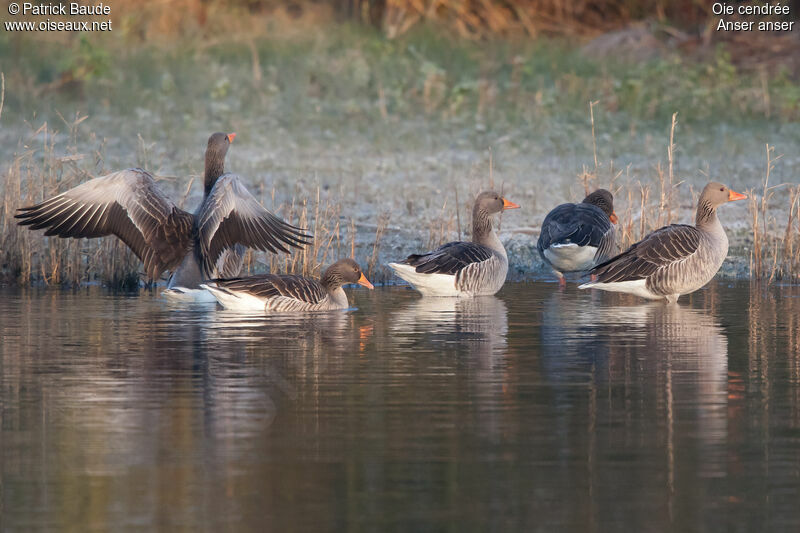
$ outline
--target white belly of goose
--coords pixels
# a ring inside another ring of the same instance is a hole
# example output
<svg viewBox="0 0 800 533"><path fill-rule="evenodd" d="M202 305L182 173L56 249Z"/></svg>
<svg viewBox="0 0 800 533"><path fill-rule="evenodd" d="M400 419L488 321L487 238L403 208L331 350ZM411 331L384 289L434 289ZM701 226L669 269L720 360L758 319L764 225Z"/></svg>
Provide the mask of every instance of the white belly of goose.
<svg viewBox="0 0 800 533"><path fill-rule="evenodd" d="M200 288L194 289L190 289L183 287L175 287L166 289L161 293L164 298L170 301L188 303L213 303L217 301L213 295L207 290Z"/></svg>
<svg viewBox="0 0 800 533"><path fill-rule="evenodd" d="M399 277L405 280L421 293L426 296L448 297L493 295L499 291L505 282L508 268L507 259L497 254L485 261L471 264L465 267L455 275L434 273L417 273L415 266L397 263L388 263Z"/></svg>
<svg viewBox="0 0 800 533"><path fill-rule="evenodd" d="M553 244L543 252L546 258L553 266L557 270L563 272L572 272L588 270L594 266L597 252L597 248L592 246L580 246L574 243L568 243L566 244Z"/></svg>
<svg viewBox="0 0 800 533"><path fill-rule="evenodd" d="M389 263L388 266L392 268L398 276L410 284L417 290L424 295L429 296L459 296L463 294L455 287L456 276L447 274L424 274L416 272L416 268L409 265L397 263Z"/></svg>
<svg viewBox="0 0 800 533"><path fill-rule="evenodd" d="M204 284L201 286L208 290L206 292L210 295L226 309L242 311L257 311L264 312L266 304L264 300L248 293L244 292L233 292L225 290L221 290L211 285Z"/></svg>
<svg viewBox="0 0 800 533"><path fill-rule="evenodd" d="M647 279L641 279L639 280L607 283L591 282L580 285L578 289L596 288L611 292L620 292L632 294L644 298L652 300L656 300L665 299L664 295L655 294L651 290L647 288Z"/></svg>
<svg viewBox="0 0 800 533"><path fill-rule="evenodd" d="M280 313L297 312L324 311L346 309L350 306L342 288L337 289L318 302L313 304L287 296L277 296L265 299L243 291L232 291L207 284L202 284L208 293L226 309L247 312L275 312Z"/></svg>

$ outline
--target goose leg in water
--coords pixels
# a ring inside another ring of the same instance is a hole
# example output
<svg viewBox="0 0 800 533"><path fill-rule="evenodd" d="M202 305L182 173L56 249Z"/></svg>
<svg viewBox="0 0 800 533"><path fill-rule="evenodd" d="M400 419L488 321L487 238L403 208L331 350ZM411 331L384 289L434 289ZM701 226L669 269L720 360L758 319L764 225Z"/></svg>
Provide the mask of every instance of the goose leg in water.
<svg viewBox="0 0 800 533"><path fill-rule="evenodd" d="M557 270L553 270L554 274L557 276L560 289L564 289L566 286L566 280L563 274Z"/></svg>

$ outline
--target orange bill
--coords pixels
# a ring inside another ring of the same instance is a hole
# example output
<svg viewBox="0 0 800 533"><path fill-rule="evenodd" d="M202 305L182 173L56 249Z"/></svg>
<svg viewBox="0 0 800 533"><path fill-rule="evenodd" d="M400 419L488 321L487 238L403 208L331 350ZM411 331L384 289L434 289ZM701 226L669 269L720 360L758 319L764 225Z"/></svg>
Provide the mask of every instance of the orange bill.
<svg viewBox="0 0 800 533"><path fill-rule="evenodd" d="M362 272L361 275L357 283L368 288L369 289L374 289L374 287L365 276Z"/></svg>
<svg viewBox="0 0 800 533"><path fill-rule="evenodd" d="M613 224L617 224L618 222L618 217L615 212L611 212L613 213L609 216L610 220Z"/></svg>
<svg viewBox="0 0 800 533"><path fill-rule="evenodd" d="M520 206L510 201L505 198L502 198L503 202L503 210L510 209L520 208Z"/></svg>
<svg viewBox="0 0 800 533"><path fill-rule="evenodd" d="M236 133L231 133L226 136L231 144L234 140L236 136Z"/></svg>
<svg viewBox="0 0 800 533"><path fill-rule="evenodd" d="M729 190L729 200L727 201L735 201L745 199L748 197L744 194L739 193L732 190Z"/></svg>

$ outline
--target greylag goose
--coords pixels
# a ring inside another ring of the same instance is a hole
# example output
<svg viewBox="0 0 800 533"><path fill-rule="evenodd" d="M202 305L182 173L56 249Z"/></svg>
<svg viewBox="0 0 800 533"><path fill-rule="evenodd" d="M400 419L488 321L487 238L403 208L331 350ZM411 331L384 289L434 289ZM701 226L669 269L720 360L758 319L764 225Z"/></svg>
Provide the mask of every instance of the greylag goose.
<svg viewBox="0 0 800 533"><path fill-rule="evenodd" d="M559 205L548 213L543 222L537 248L543 260L550 265L557 277L561 286L567 285L563 272L583 272L606 260L610 257L615 245L615 225L618 220L613 208L613 195L605 189L598 189L585 197L581 203L567 203Z"/></svg>
<svg viewBox="0 0 800 533"><path fill-rule="evenodd" d="M443 245L433 252L411 255L401 262L388 264L397 275L408 282L423 295L438 296L463 296L494 295L503 285L507 276L508 262L506 251L492 227L491 216L504 210L519 208L519 205L507 200L494 191L485 191L478 196L473 207L473 221L472 242L451 242Z"/></svg>
<svg viewBox="0 0 800 533"><path fill-rule="evenodd" d="M330 266L319 280L296 275L279 275L267 274L240 278L211 280L201 285L209 291L221 305L228 309L247 311L297 312L312 311L324 311L348 308L348 300L342 286L346 284L357 283L370 289L374 288L364 275L356 262L350 259L342 259Z"/></svg>
<svg viewBox="0 0 800 533"><path fill-rule="evenodd" d="M204 199L194 214L182 210L161 192L151 174L139 168L123 170L93 179L34 206L21 208L15 217L21 220L20 224L35 230L46 229L45 236L92 238L115 234L143 261L146 276L155 280L165 271L173 271L166 295L194 299L208 294L198 287L202 280L223 275L234 276L239 274L244 246L268 252L288 251L287 246L298 247L308 243L311 237L302 230L283 221L261 206L247 190L238 175L224 172L224 159L235 134L214 133L209 139L205 155Z"/></svg>
<svg viewBox="0 0 800 533"><path fill-rule="evenodd" d="M710 281L720 268L728 252L728 239L716 213L718 207L728 202L748 198L743 194L738 193L719 183L711 182L703 189L698 202L695 226L676 224L663 227L653 232L621 254L595 267L591 272L597 276L596 280L579 286L580 289L595 288L610 291L631 293L648 299L664 299L674 304L680 296L696 291Z"/></svg>

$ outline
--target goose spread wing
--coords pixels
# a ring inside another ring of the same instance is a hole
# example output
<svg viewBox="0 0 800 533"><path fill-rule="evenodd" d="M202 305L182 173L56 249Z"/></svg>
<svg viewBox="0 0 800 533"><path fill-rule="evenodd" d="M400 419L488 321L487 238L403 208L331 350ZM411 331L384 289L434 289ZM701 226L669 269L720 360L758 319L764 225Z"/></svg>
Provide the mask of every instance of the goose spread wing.
<svg viewBox="0 0 800 533"><path fill-rule="evenodd" d="M607 243L609 233L613 233L613 226L608 216L598 207L588 204L563 204L550 211L543 222L538 244L540 253L554 244L574 243L579 246L590 246L601 248Z"/></svg>
<svg viewBox="0 0 800 533"><path fill-rule="evenodd" d="M416 272L430 274L447 274L454 275L469 265L489 260L493 255L490 249L479 244L468 242L452 242L443 245L435 251L425 254L416 254L408 256L404 262L416 268Z"/></svg>
<svg viewBox="0 0 800 533"><path fill-rule="evenodd" d="M240 278L211 280L216 283L217 287L230 292L243 292L265 300L278 297L287 297L311 304L316 304L326 297L327 293L321 283L316 280L297 275L278 275L266 274Z"/></svg>
<svg viewBox="0 0 800 533"><path fill-rule="evenodd" d="M223 251L238 244L264 251L274 253L278 251L289 252L287 246L299 248L311 242L311 236L304 233L304 230L288 224L261 206L258 202L246 189L236 174L226 174L218 179L204 203L198 215L198 227L203 263L204 274L209 277L213 275L214 267Z"/></svg>
<svg viewBox="0 0 800 533"><path fill-rule="evenodd" d="M668 269L684 261L697 252L701 239L700 231L693 226L676 224L661 228L653 232L621 254L595 267L591 273L598 275L598 281L603 283L629 281L644 279L663 269Z"/></svg>
<svg viewBox="0 0 800 533"><path fill-rule="evenodd" d="M34 206L21 208L15 218L21 219L20 225L30 226L33 230L46 229L45 236L88 238L116 235L129 247L144 264L145 271L150 278L158 278L162 272L176 267L191 248L193 215L178 208L159 190L152 176L142 169L128 169L93 179Z"/></svg>
<svg viewBox="0 0 800 533"><path fill-rule="evenodd" d="M244 262L244 258L246 251L245 247L238 244L223 251L217 261L216 266L217 275L225 279L234 278L240 275Z"/></svg>

